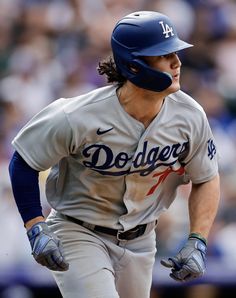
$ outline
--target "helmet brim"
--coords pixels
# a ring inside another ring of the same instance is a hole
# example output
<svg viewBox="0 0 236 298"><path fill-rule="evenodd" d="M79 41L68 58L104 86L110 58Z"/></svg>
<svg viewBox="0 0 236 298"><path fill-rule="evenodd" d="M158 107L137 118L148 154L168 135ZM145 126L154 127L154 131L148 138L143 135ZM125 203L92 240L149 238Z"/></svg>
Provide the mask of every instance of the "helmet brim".
<svg viewBox="0 0 236 298"><path fill-rule="evenodd" d="M166 55L172 53L177 52L184 49L192 47L193 45L186 42L178 38L179 39L174 38L176 39L171 39L147 48L141 49L138 51L133 51L133 53L132 54L136 56L159 56Z"/></svg>

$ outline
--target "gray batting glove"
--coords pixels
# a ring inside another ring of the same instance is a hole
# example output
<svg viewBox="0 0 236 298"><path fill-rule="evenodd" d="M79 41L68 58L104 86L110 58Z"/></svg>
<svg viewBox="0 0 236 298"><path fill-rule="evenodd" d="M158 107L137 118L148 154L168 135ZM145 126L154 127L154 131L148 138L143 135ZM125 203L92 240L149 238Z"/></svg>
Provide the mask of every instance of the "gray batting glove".
<svg viewBox="0 0 236 298"><path fill-rule="evenodd" d="M62 247L60 241L55 234L51 232L45 222L40 222L35 224L27 231L27 235L29 239L31 246L32 250L32 254L36 261L43 266L46 266L48 269L56 271L67 271L70 265L66 262L62 253Z"/></svg>
<svg viewBox="0 0 236 298"><path fill-rule="evenodd" d="M206 255L207 245L202 240L195 238L189 238L184 246L175 257L170 258L161 260L161 264L166 267L171 269L170 277L177 281L183 282L184 281L189 281L202 276L205 272L206 268Z"/></svg>

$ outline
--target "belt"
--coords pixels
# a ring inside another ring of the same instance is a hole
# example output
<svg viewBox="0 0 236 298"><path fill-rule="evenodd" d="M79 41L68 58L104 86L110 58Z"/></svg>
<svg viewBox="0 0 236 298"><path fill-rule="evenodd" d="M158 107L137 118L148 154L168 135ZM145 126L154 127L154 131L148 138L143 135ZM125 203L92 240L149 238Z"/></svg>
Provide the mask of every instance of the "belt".
<svg viewBox="0 0 236 298"><path fill-rule="evenodd" d="M91 230L107 234L111 235L116 236L118 240L132 240L143 235L145 232L147 225L148 224L145 224L139 225L127 231L121 231L114 229L97 225L90 224L78 219L66 215L63 216L68 219L68 220L78 224Z"/></svg>

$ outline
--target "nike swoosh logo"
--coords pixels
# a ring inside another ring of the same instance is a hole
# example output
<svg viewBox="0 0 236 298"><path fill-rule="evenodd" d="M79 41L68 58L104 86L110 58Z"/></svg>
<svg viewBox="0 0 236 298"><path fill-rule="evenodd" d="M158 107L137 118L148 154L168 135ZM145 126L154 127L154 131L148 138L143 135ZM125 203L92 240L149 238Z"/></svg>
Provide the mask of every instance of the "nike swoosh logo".
<svg viewBox="0 0 236 298"><path fill-rule="evenodd" d="M101 135L106 133L112 130L114 128L112 127L110 128L105 130L101 130L99 127L97 130L97 135Z"/></svg>

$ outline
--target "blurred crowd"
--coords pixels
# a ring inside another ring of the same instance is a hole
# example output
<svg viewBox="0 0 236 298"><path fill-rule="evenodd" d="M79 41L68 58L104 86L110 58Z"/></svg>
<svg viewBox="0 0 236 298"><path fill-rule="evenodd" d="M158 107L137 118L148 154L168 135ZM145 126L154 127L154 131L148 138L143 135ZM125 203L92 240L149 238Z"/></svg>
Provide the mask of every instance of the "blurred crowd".
<svg viewBox="0 0 236 298"><path fill-rule="evenodd" d="M236 152L236 20L236 0L228 0L95 0L0 0L0 195L1 199L0 208L1 241L0 250L0 276L11 269L16 274L15 268L23 268L28 265L37 271L38 265L34 266L22 222L16 209L11 190L8 174L8 163L13 151L11 140L19 130L35 113L54 100L61 97L73 97L106 84L105 78L98 75L96 68L99 61L110 55L110 36L115 23L123 16L131 12L141 10L156 10L168 15L176 25L180 37L196 46L181 53L182 67L181 84L183 89L199 102L205 109L216 139L217 147L220 154L221 194L220 208L209 239L209 256L224 260L226 266L234 266L236 271ZM162 218L157 229L157 247L159 256L175 252L188 233L187 196L189 192L189 186L180 188L178 199ZM45 216L50 211L46 202L43 187L47 172L40 175L42 200Z"/></svg>

